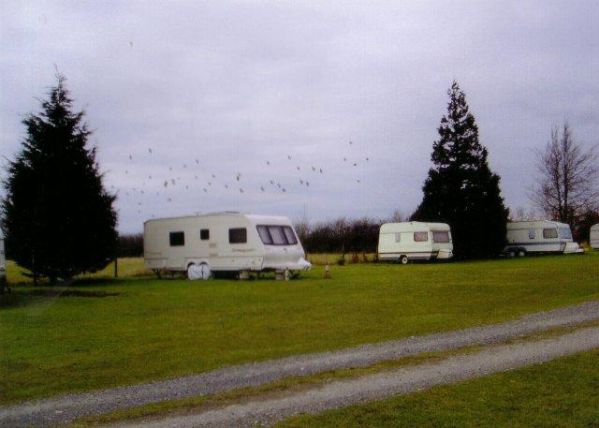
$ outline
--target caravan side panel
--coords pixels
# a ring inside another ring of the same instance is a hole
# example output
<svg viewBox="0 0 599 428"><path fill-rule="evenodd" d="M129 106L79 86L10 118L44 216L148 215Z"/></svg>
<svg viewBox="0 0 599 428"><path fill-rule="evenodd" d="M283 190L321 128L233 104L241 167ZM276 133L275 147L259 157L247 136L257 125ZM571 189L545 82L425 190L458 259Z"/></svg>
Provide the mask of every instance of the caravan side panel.
<svg viewBox="0 0 599 428"><path fill-rule="evenodd" d="M311 266L305 259L305 254L290 221L285 217L248 215L236 213L218 213L207 215L150 220L144 224L144 254L146 267L155 270L184 271L192 264L206 263L212 271L249 271L272 270L304 270ZM257 232L257 225L269 225L279 231L286 231L295 242L289 245L274 242L267 246Z"/></svg>
<svg viewBox="0 0 599 428"><path fill-rule="evenodd" d="M578 245L573 241L569 225L553 221L543 220L541 221L525 221L508 223L507 228L507 245L505 249L505 253L514 253L523 250L527 253L576 253L582 251Z"/></svg>
<svg viewBox="0 0 599 428"><path fill-rule="evenodd" d="M144 254L146 267L156 270L163 269L177 271L184 271L192 264L207 263L212 270L219 271L252 270L260 270L264 253L263 247L251 232L251 223L242 215L215 215L154 220L146 222L144 228ZM231 234L235 236L235 229L239 232L245 230L245 242L230 243Z"/></svg>
<svg viewBox="0 0 599 428"><path fill-rule="evenodd" d="M595 224L597 225L592 226L590 232L590 246L595 249L599 249L599 224Z"/></svg>
<svg viewBox="0 0 599 428"><path fill-rule="evenodd" d="M452 257L453 245L451 241L451 236L449 226L441 223L407 222L402 223L388 223L381 226L379 234L379 239L377 251L380 260L394 261L405 255L412 260L428 260L438 258L448 259ZM446 239L441 240L445 242L435 242L435 232L440 233L445 235Z"/></svg>
<svg viewBox="0 0 599 428"><path fill-rule="evenodd" d="M0 231L0 282L4 281L6 278L6 259L5 254L4 239Z"/></svg>

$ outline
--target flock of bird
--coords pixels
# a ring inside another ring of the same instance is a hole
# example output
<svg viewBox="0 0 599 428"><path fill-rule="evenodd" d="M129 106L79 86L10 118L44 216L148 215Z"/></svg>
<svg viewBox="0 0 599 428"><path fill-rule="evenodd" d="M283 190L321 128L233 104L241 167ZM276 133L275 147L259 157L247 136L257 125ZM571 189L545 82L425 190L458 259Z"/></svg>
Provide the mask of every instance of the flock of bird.
<svg viewBox="0 0 599 428"><path fill-rule="evenodd" d="M274 164L281 166L280 160L274 159L262 161L261 169L266 176L271 175L268 179L254 180L261 177L255 177L239 171L217 174L213 172L206 174L207 167L197 158L191 160L178 166L169 166L167 175L158 173L141 175L137 172L136 163L141 154L130 153L128 157L129 168L123 172L132 180L138 181L138 185L119 191L115 186L111 186L112 191L117 191L119 199L129 206L135 205L140 215L146 199L151 196L155 196L162 202L169 204L175 200L175 194L180 195L182 190L206 193L215 193L226 192L239 195L250 192L269 193L287 193L289 189L302 188L307 191L317 181L325 179L328 170L322 165L313 163L306 165L296 159L290 154L286 154L286 179L282 180L272 176L274 172ZM359 185L361 181L357 168L362 162L366 163L370 162L370 157L351 158L346 156L338 160L353 172L353 181ZM153 148L147 148L145 158L155 156ZM355 144L349 140L348 145L352 148Z"/></svg>

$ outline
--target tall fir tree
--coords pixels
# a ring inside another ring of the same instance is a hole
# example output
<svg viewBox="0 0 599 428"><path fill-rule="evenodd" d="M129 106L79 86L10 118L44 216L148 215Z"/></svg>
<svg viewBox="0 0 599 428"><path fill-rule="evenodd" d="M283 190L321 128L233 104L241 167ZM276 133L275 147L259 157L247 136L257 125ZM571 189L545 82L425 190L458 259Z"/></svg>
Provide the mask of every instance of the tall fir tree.
<svg viewBox="0 0 599 428"><path fill-rule="evenodd" d="M41 102L42 110L37 114L29 114L23 121L28 133L22 144L22 149L8 166L8 177L5 181L6 195L2 202L3 211L2 222L6 235L6 244L12 258L21 266L29 270L36 279L41 276L48 277L52 283L59 278L67 280L80 273L98 270L106 266L115 254L117 238L116 227L117 217L112 205L116 197L108 193L104 188L96 159L96 148L87 148L87 141L91 133L83 122L84 112L73 112L72 100L65 86L65 77L58 74L56 86L49 91L49 99Z"/></svg>
<svg viewBox="0 0 599 428"><path fill-rule="evenodd" d="M413 220L447 222L451 227L456 258L482 258L495 256L501 252L505 244L506 225L509 212L504 205L499 185L501 178L490 170L487 159L488 155L487 149L479 143L478 130L474 117L469 111L464 92L460 88L455 80L448 92L450 99L446 116L442 118L438 132L441 138L433 144L432 160L433 164L423 187L424 198L412 217Z"/></svg>

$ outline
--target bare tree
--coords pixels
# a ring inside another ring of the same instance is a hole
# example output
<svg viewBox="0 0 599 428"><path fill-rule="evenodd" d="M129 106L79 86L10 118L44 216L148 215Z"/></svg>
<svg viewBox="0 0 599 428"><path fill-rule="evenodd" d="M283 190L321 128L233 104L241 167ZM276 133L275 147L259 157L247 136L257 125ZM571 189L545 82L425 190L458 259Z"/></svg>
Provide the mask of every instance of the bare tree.
<svg viewBox="0 0 599 428"><path fill-rule="evenodd" d="M530 221L539 218L539 216L534 208L528 208L521 206L514 209L510 209L510 214L509 221Z"/></svg>
<svg viewBox="0 0 599 428"><path fill-rule="evenodd" d="M570 127L566 121L563 126L561 134L559 127L554 127L551 132L551 138L544 149L537 152L538 157L537 166L538 171L537 184L532 188L531 200L550 217L569 224L573 226L579 216L585 211L597 206L599 198L599 159L595 146L586 150L574 141Z"/></svg>
<svg viewBox="0 0 599 428"><path fill-rule="evenodd" d="M400 209L395 209L390 219L391 222L402 222L407 220L409 216L405 215L404 214Z"/></svg>

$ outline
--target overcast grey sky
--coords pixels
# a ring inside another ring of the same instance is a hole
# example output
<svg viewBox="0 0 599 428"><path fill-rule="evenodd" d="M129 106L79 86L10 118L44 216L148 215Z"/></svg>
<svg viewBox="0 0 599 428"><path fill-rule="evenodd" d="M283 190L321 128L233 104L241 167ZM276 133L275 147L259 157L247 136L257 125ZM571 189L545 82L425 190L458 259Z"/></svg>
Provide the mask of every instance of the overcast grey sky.
<svg viewBox="0 0 599 428"><path fill-rule="evenodd" d="M85 108L108 188L118 192L119 229L126 232L140 231L146 218L230 209L284 215L316 221L342 216L387 218L396 208L408 213L418 205L438 124L446 109L447 91L454 78L460 83L479 125L481 142L489 149L491 168L502 177L502 190L508 207L528 206L527 189L534 179L534 150L547 142L551 126L569 120L577 140L587 145L599 142L599 2L541 1L250 2L145 1L43 2L2 0L0 8L0 156L13 159L24 136L23 115L39 110L39 100L55 82L55 65L65 76L77 108Z"/></svg>

